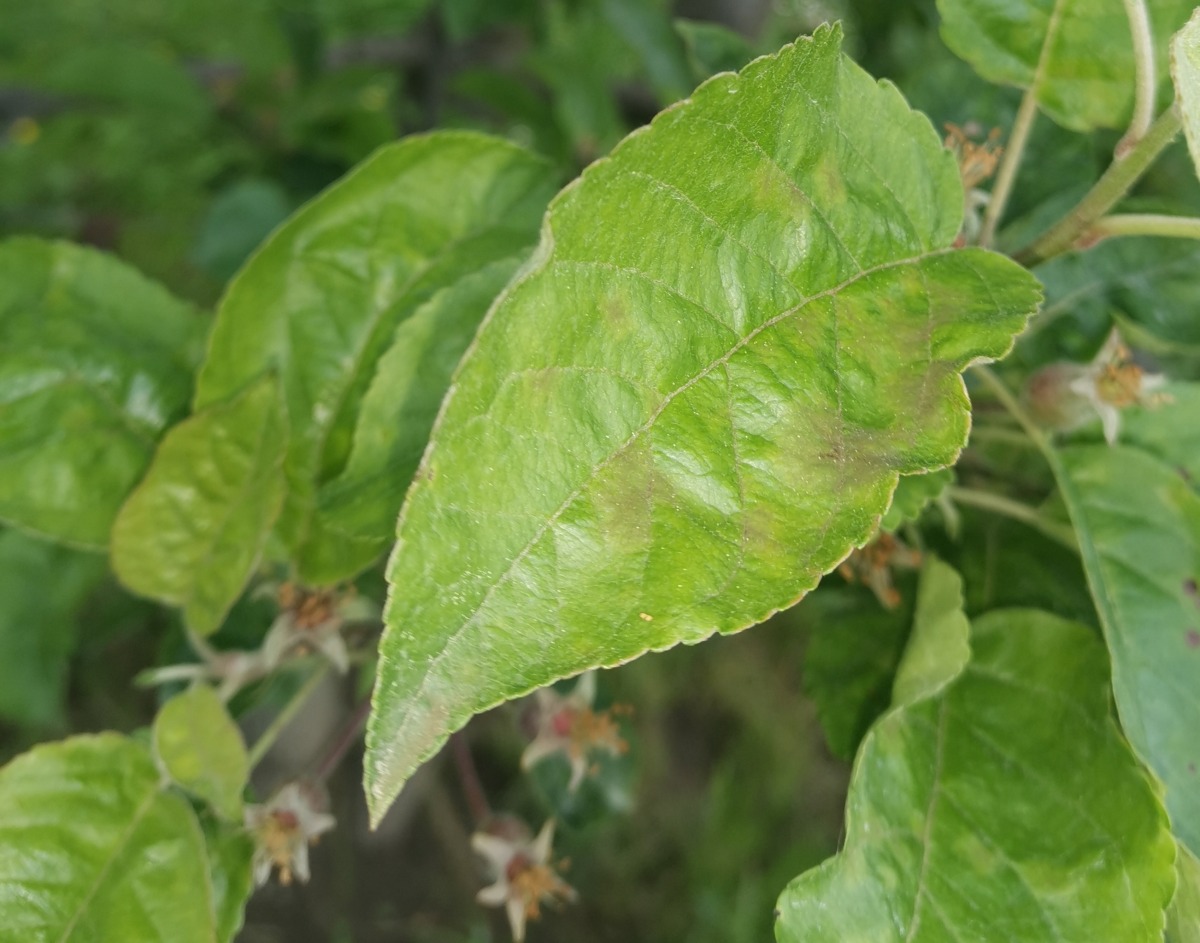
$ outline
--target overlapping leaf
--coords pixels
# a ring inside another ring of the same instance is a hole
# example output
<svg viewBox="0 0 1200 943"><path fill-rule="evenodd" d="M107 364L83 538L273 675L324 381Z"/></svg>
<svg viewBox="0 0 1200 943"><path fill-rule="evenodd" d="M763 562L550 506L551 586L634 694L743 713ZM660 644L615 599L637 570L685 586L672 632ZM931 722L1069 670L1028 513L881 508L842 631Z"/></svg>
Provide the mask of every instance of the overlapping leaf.
<svg viewBox="0 0 1200 943"><path fill-rule="evenodd" d="M1130 752L1109 714L1106 663L1103 649L1089 629L1034 610L1008 610L983 616L971 631L972 659L960 676L938 694L898 707L869 733L859 753L848 799L845 848L837 857L798 878L779 899L777 937L780 943L890 943L954 940L1043 943L1089 940L1160 943L1164 910L1174 886L1174 844L1154 789Z"/></svg>
<svg viewBox="0 0 1200 943"><path fill-rule="evenodd" d="M199 685L169 700L158 713L153 726L154 751L165 771L175 783L212 805L215 811L228 820L240 823L242 818L242 795L249 773L247 752L239 730L214 690L206 685Z"/></svg>
<svg viewBox="0 0 1200 943"><path fill-rule="evenodd" d="M1200 709L1200 498L1176 470L1137 450L1125 447L1083 446L1062 450L1060 487L1078 534L1080 550L1112 658L1113 690L1122 725L1133 747L1166 786L1166 801L1176 835L1195 855L1200 845Z"/></svg>
<svg viewBox="0 0 1200 943"><path fill-rule="evenodd" d="M938 0L944 42L989 81L1033 89L1040 107L1058 123L1075 130L1124 127L1129 122L1135 87L1134 55L1128 16L1121 0ZM1193 12L1194 0L1146 0L1155 46L1158 78L1166 80L1168 41Z"/></svg>
<svg viewBox="0 0 1200 943"><path fill-rule="evenodd" d="M361 402L395 333L439 291L499 260L520 258L536 236L537 223L552 189L546 164L516 146L476 134L445 132L407 139L382 150L290 219L255 255L232 284L219 309L207 359L199 377L196 404L200 408L230 397L264 372L274 370L281 379L290 433L285 464L289 486L281 526L305 580L328 583L355 573L378 555L380 522L372 521L368 538L341 531L338 516L321 514L319 488L342 473L353 447ZM413 438L423 438L434 416L427 402L416 410L412 396L391 402L391 433L403 442L397 449L406 456ZM468 312L456 312L444 328L465 344L487 304ZM388 467L388 499L384 521L392 517L407 484L402 467ZM416 338L430 346L410 354L414 359L449 340L437 330ZM438 396L450 379L445 370L429 381L421 396ZM390 449L374 446L373 451L391 462ZM396 342L412 342L403 333Z"/></svg>
<svg viewBox="0 0 1200 943"><path fill-rule="evenodd" d="M1186 25L1176 36L1171 45L1171 65L1178 100L1183 120L1184 131L1193 160L1200 173L1200 6Z"/></svg>
<svg viewBox="0 0 1200 943"><path fill-rule="evenodd" d="M968 641L969 625L963 610L962 579L953 568L935 557L930 557L923 567L911 636L894 680L892 701L899 706L930 698L960 674L970 656Z"/></svg>
<svg viewBox="0 0 1200 943"><path fill-rule="evenodd" d="M268 376L232 399L207 408L172 429L164 439L145 478L121 510L112 530L112 563L119 578L133 591L181 607L188 627L203 636L216 630L240 593L259 558L282 504L285 488L282 466L286 441L285 421L276 379Z"/></svg>
<svg viewBox="0 0 1200 943"><path fill-rule="evenodd" d="M876 527L900 475L952 463L966 435L968 406L959 372L972 359L1001 356L1037 301L1034 280L1008 260L981 250L951 250L962 215L958 171L926 119L839 54L840 31L826 28L733 76L719 76L594 166L553 204L535 261L505 292L463 363L400 519L365 776L376 819L414 768L475 711L588 667L615 664L652 649L744 628L797 599Z"/></svg>
<svg viewBox="0 0 1200 943"><path fill-rule="evenodd" d="M97 548L106 546L114 515L147 466L160 434L186 410L203 324L193 309L115 259L87 248L22 238L0 245L0 518L67 543Z"/></svg>

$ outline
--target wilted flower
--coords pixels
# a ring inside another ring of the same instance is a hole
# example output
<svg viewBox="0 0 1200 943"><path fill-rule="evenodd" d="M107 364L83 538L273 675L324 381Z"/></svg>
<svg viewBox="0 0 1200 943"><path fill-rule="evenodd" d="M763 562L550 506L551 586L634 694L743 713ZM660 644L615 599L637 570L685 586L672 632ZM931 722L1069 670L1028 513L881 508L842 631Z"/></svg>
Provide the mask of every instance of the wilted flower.
<svg viewBox="0 0 1200 943"><path fill-rule="evenodd" d="M892 567L913 568L920 566L921 556L919 551L908 546L891 534L881 531L871 543L853 551L838 567L839 574L849 582L861 582L870 588L884 608L895 608L901 601L900 595L893 585Z"/></svg>
<svg viewBox="0 0 1200 943"><path fill-rule="evenodd" d="M555 820L548 819L535 839L530 840L530 829L522 822L510 816L494 819L488 829L475 833L471 839L472 846L487 862L494 882L480 891L477 896L478 902L488 906L504 906L514 940L519 943L524 939L526 922L539 918L542 904L576 900L576 892L561 879L550 859Z"/></svg>
<svg viewBox="0 0 1200 943"><path fill-rule="evenodd" d="M248 805L244 812L244 822L254 841L253 871L256 887L267 883L273 870L277 867L282 885L290 885L293 875L303 884L309 880L308 846L336 824L334 817L318 809L318 797L312 789L295 782L283 786L265 805Z"/></svg>
<svg viewBox="0 0 1200 943"><path fill-rule="evenodd" d="M351 589L347 591L332 589L307 589L287 581L277 588L276 595L281 611L269 630L262 647L265 663L273 669L293 654L304 654L315 651L324 655L341 674L349 669L349 655L341 630L346 621L375 617L374 607L358 598Z"/></svg>
<svg viewBox="0 0 1200 943"><path fill-rule="evenodd" d="M1054 363L1037 371L1028 382L1025 393L1026 403L1037 421L1048 428L1062 432L1071 431L1099 415L1106 440L1110 445L1116 443L1120 425L1120 411L1132 405L1155 406L1166 400L1165 395L1157 392L1167 380L1162 375L1146 373L1132 358L1131 353L1115 328L1090 364Z"/></svg>
<svg viewBox="0 0 1200 943"><path fill-rule="evenodd" d="M595 673L589 671L581 675L574 689L565 696L551 688L540 689L535 695L534 718L536 734L521 756L521 768L528 769L547 757L557 754L565 756L570 764L571 774L568 789L574 793L589 770L589 757L594 752L606 752L613 756L621 755L628 749L613 715L620 712L621 707L599 712L592 710L595 695Z"/></svg>

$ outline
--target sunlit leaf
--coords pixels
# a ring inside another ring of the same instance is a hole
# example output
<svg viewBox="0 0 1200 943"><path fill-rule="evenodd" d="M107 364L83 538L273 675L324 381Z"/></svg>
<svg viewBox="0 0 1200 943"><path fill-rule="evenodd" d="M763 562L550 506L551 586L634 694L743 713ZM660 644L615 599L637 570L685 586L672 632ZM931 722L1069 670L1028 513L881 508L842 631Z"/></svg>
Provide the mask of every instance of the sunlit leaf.
<svg viewBox="0 0 1200 943"><path fill-rule="evenodd" d="M1200 863L1185 847L1179 847L1176 863L1177 880L1175 894L1170 907L1167 912L1167 940L1171 943L1200 943Z"/></svg>
<svg viewBox="0 0 1200 943"><path fill-rule="evenodd" d="M1195 855L1200 842L1200 696L1200 498L1174 469L1135 449L1125 447L1081 446L1062 450L1060 487L1078 536L1081 553L1112 659L1113 689L1121 723L1132 746L1165 785L1167 805L1176 835Z"/></svg>
<svg viewBox="0 0 1200 943"><path fill-rule="evenodd" d="M82 247L23 238L0 244L0 518L67 543L98 548L106 546L115 512L143 473L161 433L186 410L203 324L193 309L112 257Z"/></svg>
<svg viewBox="0 0 1200 943"><path fill-rule="evenodd" d="M959 940L981 943L1066 943L1078 940L1120 940L1126 943L1158 943L1162 938L1163 910L1174 888L1174 844L1153 786L1130 753L1109 712L1106 663L1103 648L1089 629L1034 610L1007 610L981 617L971 633L972 658L960 677L934 696L898 708L873 727L859 752L848 800L844 851L790 884L778 903L777 939L782 943L890 943Z"/></svg>
<svg viewBox="0 0 1200 943"><path fill-rule="evenodd" d="M276 378L268 376L232 400L210 406L173 428L164 439L146 476L122 509L113 527L112 562L119 579L134 592L182 607L187 626L203 636L216 630L240 593L259 558L282 503L285 487L282 469L286 431Z"/></svg>
<svg viewBox="0 0 1200 943"><path fill-rule="evenodd" d="M7 941L58 941L66 943L119 940L123 943L212 943L215 937L207 854L202 833L189 804L179 795L162 789L161 776L145 747L116 734L80 737L35 748L0 769L0 939Z"/></svg>
<svg viewBox="0 0 1200 943"><path fill-rule="evenodd" d="M1122 128L1129 122L1135 87L1134 55L1128 16L1121 0L938 0L942 35L947 45L990 81L1033 89L1040 107L1059 124L1083 132L1097 127ZM1156 51L1157 74L1161 82L1167 79L1167 50L1170 37L1186 21L1194 6L1193 0L1146 0Z"/></svg>
<svg viewBox="0 0 1200 943"><path fill-rule="evenodd" d="M745 628L795 601L876 529L899 476L951 464L967 436L968 404L959 372L971 361L1003 355L1038 298L1032 277L1001 256L975 249L951 250L961 220L962 192L954 162L924 117L839 54L840 30L826 28L735 75L719 76L593 167L553 203L535 259L507 289L463 362L403 511L389 576L392 587L369 739L366 779L376 820L413 769L475 711L589 667L620 663L649 650Z"/></svg>
<svg viewBox="0 0 1200 943"><path fill-rule="evenodd" d="M893 687L893 704L900 706L929 698L960 674L970 656L968 643L969 625L963 610L963 586L961 577L948 565L935 557L929 557L923 566L914 616L912 633L897 671Z"/></svg>
<svg viewBox="0 0 1200 943"><path fill-rule="evenodd" d="M242 795L249 773L247 753L241 734L215 691L207 685L198 685L166 702L155 718L153 729L154 750L164 769L174 782L208 803L227 820L241 822Z"/></svg>
<svg viewBox="0 0 1200 943"><path fill-rule="evenodd" d="M1183 122L1184 131L1193 160L1200 173L1200 6L1184 27L1176 36L1171 45L1171 66Z"/></svg>
<svg viewBox="0 0 1200 943"><path fill-rule="evenodd" d="M326 520L317 512L319 487L340 475L353 449L359 410L378 363L400 328L440 291L496 261L522 256L536 236L537 224L553 186L545 163L508 142L466 132L444 132L409 138L383 149L304 208L272 236L235 279L220 306L207 359L198 378L197 407L205 407L233 395L266 371L276 371L282 383L290 433L286 461L288 493L279 524L306 581L332 582L357 572L379 555L380 544L338 537L336 519ZM407 420L400 400L391 418L400 437L416 434L400 428ZM435 399L444 391L449 376L428 377ZM393 501L401 497L408 482L398 477L391 481ZM470 334L473 318L457 315L454 327ZM423 434L432 418L422 413L417 421ZM425 341L443 343L436 332Z"/></svg>

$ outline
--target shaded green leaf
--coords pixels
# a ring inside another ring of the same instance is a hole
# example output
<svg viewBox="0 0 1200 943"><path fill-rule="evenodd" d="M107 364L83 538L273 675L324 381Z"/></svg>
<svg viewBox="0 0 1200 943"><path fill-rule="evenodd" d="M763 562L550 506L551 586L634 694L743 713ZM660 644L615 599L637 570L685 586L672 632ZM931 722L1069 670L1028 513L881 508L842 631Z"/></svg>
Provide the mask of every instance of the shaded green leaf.
<svg viewBox="0 0 1200 943"><path fill-rule="evenodd" d="M601 0L601 7L605 16L616 32L637 52L647 76L662 102L667 105L688 94L695 85L688 64L682 40L672 27L671 19L665 9L646 0Z"/></svg>
<svg viewBox="0 0 1200 943"><path fill-rule="evenodd" d="M931 555L922 568L912 632L897 671L893 686L893 703L898 706L908 705L933 696L961 673L970 656L968 640L970 627L963 610L963 586L961 577L952 567Z"/></svg>
<svg viewBox="0 0 1200 943"><path fill-rule="evenodd" d="M192 810L182 796L163 790L159 773L145 747L114 733L79 737L35 748L0 769L0 912L5 915L0 940L19 942L49 940L71 943L117 940L127 943L212 943L216 935L204 839Z"/></svg>
<svg viewBox="0 0 1200 943"><path fill-rule="evenodd" d="M115 512L146 469L160 434L186 410L203 323L192 309L111 256L77 246L23 238L0 244L0 519L67 543L98 548L106 546Z"/></svg>
<svg viewBox="0 0 1200 943"><path fill-rule="evenodd" d="M1185 847L1179 846L1176 862L1177 880L1175 894L1167 913L1167 940L1171 943L1200 943L1200 862Z"/></svg>
<svg viewBox="0 0 1200 943"><path fill-rule="evenodd" d="M281 379L290 432L285 465L289 489L279 526L306 581L332 582L355 573L374 560L380 545L338 539L333 520L322 520L317 510L319 487L340 475L352 450L360 406L380 359L400 327L440 290L494 262L523 254L532 241L551 186L546 164L512 144L472 133L445 132L408 138L383 149L304 208L274 234L235 279L220 306L207 359L199 376L196 403L201 408L229 397L266 371L275 371ZM407 481L393 480L394 495L402 495ZM403 403L398 403L394 421L401 423Z"/></svg>
<svg viewBox="0 0 1200 943"><path fill-rule="evenodd" d="M1131 406L1123 412L1120 429L1121 441L1151 454L1183 475L1191 482L1194 489L1200 489L1200 424L1195 419L1200 416L1200 383L1174 382L1165 385L1161 391L1165 398L1163 402L1150 406Z"/></svg>
<svg viewBox="0 0 1200 943"><path fill-rule="evenodd" d="M1039 106L1056 122L1078 131L1100 128L1124 128L1132 111L1135 82L1134 54L1129 24L1123 0L979 0L938 0L942 35L947 45L990 81L1034 90ZM1146 0L1156 51L1158 77L1166 81L1168 40L1193 11L1193 0Z"/></svg>
<svg viewBox="0 0 1200 943"><path fill-rule="evenodd" d="M1133 747L1166 786L1166 801L1177 837L1195 853L1200 846L1200 741L1195 734L1200 727L1200 594L1200 498L1177 472L1143 452L1127 447L1081 446L1061 450L1059 485L1078 536L1081 553L1112 660L1113 690L1122 725Z"/></svg>
<svg viewBox="0 0 1200 943"><path fill-rule="evenodd" d="M209 860L209 869L213 892L213 910L216 920L216 938L219 943L229 943L242 927L245 904L253 889L252 876L253 839L240 827L236 827L208 818L202 823Z"/></svg>
<svg viewBox="0 0 1200 943"><path fill-rule="evenodd" d="M721 24L677 18L673 25L683 40L689 61L695 74L700 78L707 78L719 72L739 70L754 57L754 50L749 41L739 33Z"/></svg>
<svg viewBox="0 0 1200 943"><path fill-rule="evenodd" d="M983 250L950 250L961 220L962 192L955 163L925 119L839 54L840 30L827 28L734 76L720 75L592 167L551 205L541 248L492 311L461 366L405 505L389 573L392 590L370 729L366 779L376 819L414 768L474 712L582 669L625 661L647 651L747 627L799 598L876 528L900 475L951 464L967 436L968 405L959 371L972 360L1003 355L1039 296L1033 278L1006 259Z"/></svg>
<svg viewBox="0 0 1200 943"><path fill-rule="evenodd" d="M1162 910L1172 893L1174 844L1154 789L1130 752L1109 714L1106 664L1103 648L1087 628L1033 610L1009 610L986 615L972 628L972 659L958 679L933 697L900 707L870 731L856 761L846 813L846 844L841 854L796 879L779 898L777 936L780 943L825 941L978 941L1052 943L1087 939L1158 943L1162 935Z"/></svg>
<svg viewBox="0 0 1200 943"><path fill-rule="evenodd" d="M13 530L0 531L0 717L20 725L47 726L61 721L68 663L77 638L76 611L106 572L105 560L98 555L74 551L35 539Z"/></svg>
<svg viewBox="0 0 1200 943"><path fill-rule="evenodd" d="M886 531L893 532L906 522L916 520L922 513L929 503L939 497L954 480L954 473L950 468L919 475L906 475L901 477L893 496L891 505L881 521L880 528Z"/></svg>
<svg viewBox="0 0 1200 943"><path fill-rule="evenodd" d="M222 282L231 278L252 252L289 213L291 205L286 192L279 184L268 180L248 179L236 182L216 195L199 228L190 256L194 263Z"/></svg>
<svg viewBox="0 0 1200 943"><path fill-rule="evenodd" d="M208 407L172 429L164 439L146 476L122 509L113 527L112 562L119 579L134 592L182 607L187 627L204 636L218 629L258 561L281 506L286 488L282 470L286 431L276 378L268 376L232 400Z"/></svg>
<svg viewBox="0 0 1200 943"><path fill-rule="evenodd" d="M200 684L170 699L160 710L153 724L154 750L165 771L176 784L212 805L215 811L226 819L240 823L242 816L242 793L250 773L246 748L240 731L212 687Z"/></svg>
<svg viewBox="0 0 1200 943"><path fill-rule="evenodd" d="M1171 68L1182 118L1184 131L1193 160L1200 173L1200 7L1198 7L1186 25L1174 38L1171 45Z"/></svg>

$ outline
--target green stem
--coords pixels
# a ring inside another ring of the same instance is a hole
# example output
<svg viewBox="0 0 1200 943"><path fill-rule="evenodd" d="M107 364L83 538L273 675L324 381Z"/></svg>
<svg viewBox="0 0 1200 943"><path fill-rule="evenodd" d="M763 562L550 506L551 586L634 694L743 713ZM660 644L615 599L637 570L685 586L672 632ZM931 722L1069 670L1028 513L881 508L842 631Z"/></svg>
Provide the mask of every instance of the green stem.
<svg viewBox="0 0 1200 943"><path fill-rule="evenodd" d="M1004 151L987 207L980 236L980 246L991 247L998 224L1008 201L1038 109L1035 90L1032 86L1023 96Z"/></svg>
<svg viewBox="0 0 1200 943"><path fill-rule="evenodd" d="M990 441L1025 448L1038 448L1036 444L1024 433L1015 429L986 425L973 424L970 436L970 440L972 444L978 441L985 442Z"/></svg>
<svg viewBox="0 0 1200 943"><path fill-rule="evenodd" d="M1145 0L1124 0L1132 40L1135 63L1135 102L1130 127L1117 146L1115 155L1118 160L1124 159L1135 145L1144 138L1151 125L1157 85L1156 67L1150 22Z"/></svg>
<svg viewBox="0 0 1200 943"><path fill-rule="evenodd" d="M1123 197L1178 134L1181 127L1181 118L1176 107L1172 106L1156 119L1142 139L1134 145L1122 159L1114 161L1100 179L1075 207L1050 229L1031 244L1013 255L1017 262L1029 267L1072 250L1083 236Z"/></svg>
<svg viewBox="0 0 1200 943"><path fill-rule="evenodd" d="M1179 238L1200 239L1200 217L1189 217L1159 214L1114 214L1103 217L1096 222L1087 233L1088 238L1100 239L1118 236L1161 236Z"/></svg>
<svg viewBox="0 0 1200 943"><path fill-rule="evenodd" d="M1010 413L1033 443L1044 455L1049 456L1053 450L1048 438L1032 419L1020 404L1015 396L993 371L986 366L978 365L972 368L973 375L980 379L1006 410Z"/></svg>
<svg viewBox="0 0 1200 943"><path fill-rule="evenodd" d="M324 663L315 669L249 750L249 764L252 769L262 760L282 732L291 722L302 707L328 674L330 667L329 663Z"/></svg>
<svg viewBox="0 0 1200 943"><path fill-rule="evenodd" d="M956 486L946 489L947 496L956 503L975 507L1001 515L1024 523L1063 545L1078 552L1078 542L1071 527L1046 518L1033 507L995 493Z"/></svg>

